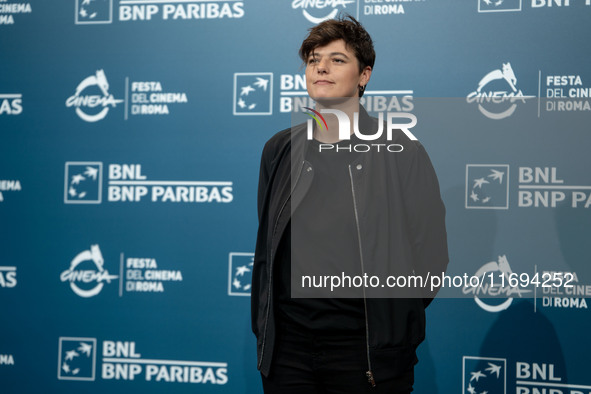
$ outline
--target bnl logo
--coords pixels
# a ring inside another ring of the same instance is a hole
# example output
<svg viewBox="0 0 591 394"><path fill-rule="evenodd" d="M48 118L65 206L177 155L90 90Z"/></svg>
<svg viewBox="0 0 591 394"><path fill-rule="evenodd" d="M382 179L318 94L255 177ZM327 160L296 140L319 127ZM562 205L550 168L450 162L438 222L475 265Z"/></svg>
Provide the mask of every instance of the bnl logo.
<svg viewBox="0 0 591 394"><path fill-rule="evenodd" d="M96 357L96 352L97 342L95 338L85 338L59 337L58 364L58 380L72 380L95 381Z"/></svg>
<svg viewBox="0 0 591 394"><path fill-rule="evenodd" d="M254 264L254 253L234 253L229 254L229 260L228 295L235 296L250 296L252 277L252 272Z"/></svg>
<svg viewBox="0 0 591 394"><path fill-rule="evenodd" d="M470 209L509 209L509 189L508 185L509 177L509 165L468 164L466 167L466 185L465 208Z"/></svg>
<svg viewBox="0 0 591 394"><path fill-rule="evenodd" d="M462 394L481 394L485 393L492 394L506 394L506 359L481 357L463 356L463 366L462 371L463 375L462 382Z"/></svg>
<svg viewBox="0 0 591 394"><path fill-rule="evenodd" d="M522 0L478 0L478 12L501 12L522 11Z"/></svg>
<svg viewBox="0 0 591 394"><path fill-rule="evenodd" d="M102 162L66 162L65 167L65 180L64 203L69 204L100 204L102 199Z"/></svg>
<svg viewBox="0 0 591 394"><path fill-rule="evenodd" d="M268 72L262 72L258 73L234 73L233 115L272 115L272 100L273 74Z"/></svg>
<svg viewBox="0 0 591 394"><path fill-rule="evenodd" d="M75 24L105 24L112 23L112 19L113 7L112 0L76 0L75 20Z"/></svg>

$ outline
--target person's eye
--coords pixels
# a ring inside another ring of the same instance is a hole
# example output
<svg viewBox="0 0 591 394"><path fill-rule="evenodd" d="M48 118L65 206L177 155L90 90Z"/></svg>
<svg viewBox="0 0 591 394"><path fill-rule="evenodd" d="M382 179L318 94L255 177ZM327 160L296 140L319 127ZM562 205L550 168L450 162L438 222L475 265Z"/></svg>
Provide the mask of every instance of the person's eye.
<svg viewBox="0 0 591 394"><path fill-rule="evenodd" d="M333 61L333 62L338 63L344 63L346 62L342 59L338 58L334 58Z"/></svg>
<svg viewBox="0 0 591 394"><path fill-rule="evenodd" d="M308 64L313 64L318 63L318 59L316 58L311 58L308 60Z"/></svg>

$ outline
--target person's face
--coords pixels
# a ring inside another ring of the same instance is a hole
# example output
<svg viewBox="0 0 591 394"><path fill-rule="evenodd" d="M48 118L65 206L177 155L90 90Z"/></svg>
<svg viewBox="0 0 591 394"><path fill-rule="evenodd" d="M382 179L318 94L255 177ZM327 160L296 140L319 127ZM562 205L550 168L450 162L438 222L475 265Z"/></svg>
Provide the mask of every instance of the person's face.
<svg viewBox="0 0 591 394"><path fill-rule="evenodd" d="M341 39L330 42L325 46L319 47L312 51L307 60L306 73L306 80L307 90L310 97L317 98L358 97L358 92L359 86L365 86L369 80L371 73L371 67L367 66L360 74L358 60L353 52L347 48L345 42Z"/></svg>

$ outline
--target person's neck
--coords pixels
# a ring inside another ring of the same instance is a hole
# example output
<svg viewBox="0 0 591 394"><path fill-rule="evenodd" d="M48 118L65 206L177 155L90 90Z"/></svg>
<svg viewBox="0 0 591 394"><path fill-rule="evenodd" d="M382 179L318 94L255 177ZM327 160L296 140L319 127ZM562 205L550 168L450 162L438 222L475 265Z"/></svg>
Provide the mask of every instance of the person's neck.
<svg viewBox="0 0 591 394"><path fill-rule="evenodd" d="M350 130L348 135L353 135L353 128L354 114L359 112L359 98L352 98L352 99L337 103L325 103L317 102L316 106L316 110L320 112L323 109L331 109L338 110L346 114L349 120ZM327 130L320 130L316 126L314 130L314 138L321 143L335 143L340 141L341 139L339 135L339 123L336 115L331 114L327 114L324 116L327 126Z"/></svg>

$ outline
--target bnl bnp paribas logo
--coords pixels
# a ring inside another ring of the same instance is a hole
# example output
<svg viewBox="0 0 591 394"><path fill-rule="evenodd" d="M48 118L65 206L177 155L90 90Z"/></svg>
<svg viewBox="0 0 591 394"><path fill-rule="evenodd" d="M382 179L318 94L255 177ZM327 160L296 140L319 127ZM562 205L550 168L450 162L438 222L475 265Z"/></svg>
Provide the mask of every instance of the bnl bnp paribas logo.
<svg viewBox="0 0 591 394"><path fill-rule="evenodd" d="M248 115L272 115L274 108L273 102L274 98L274 81L277 80L279 96L276 105L279 113L295 113L307 107L316 106L314 101L307 93L305 76L300 74L279 74L276 79L272 72L235 72L233 76L233 115L237 116ZM385 90L373 91L366 91L360 102L368 112L388 111L409 112L414 108L413 98L414 90Z"/></svg>
<svg viewBox="0 0 591 394"><path fill-rule="evenodd" d="M0 115L20 115L23 110L22 97L22 93L4 94L0 93Z"/></svg>
<svg viewBox="0 0 591 394"><path fill-rule="evenodd" d="M75 24L106 24L112 22L113 8L112 0L76 0L75 19Z"/></svg>
<svg viewBox="0 0 591 394"><path fill-rule="evenodd" d="M124 102L124 100L115 98L109 91L109 84L106 76L104 70L97 70L95 74L87 77L79 83L74 94L66 100L66 106L75 108L76 114L83 120L87 122L96 122L105 118L111 109L115 109L117 105Z"/></svg>
<svg viewBox="0 0 591 394"><path fill-rule="evenodd" d="M521 11L522 7L522 0L478 0L478 12L500 12Z"/></svg>
<svg viewBox="0 0 591 394"><path fill-rule="evenodd" d="M99 245L91 245L90 249L82 251L75 256L71 262L69 268L61 273L60 280L69 284L72 291L77 295L84 298L89 298L98 295L106 284L119 279L118 275L111 275L105 267L105 262L101 251Z"/></svg>
<svg viewBox="0 0 591 394"><path fill-rule="evenodd" d="M545 208L568 207L574 209L582 208L587 209L591 208L591 185L585 184L568 184L562 176L558 167L540 167L518 166L516 171L517 175L517 192L512 192L513 200L512 204L518 208ZM509 164L466 164L466 170L465 209L509 209L509 175Z"/></svg>
<svg viewBox="0 0 591 394"><path fill-rule="evenodd" d="M482 13L493 12L522 11L522 4L523 0L478 0L478 12ZM571 5L578 6L591 6L591 0L525 0L526 4L530 4L532 9L551 8L570 7Z"/></svg>
<svg viewBox="0 0 591 394"><path fill-rule="evenodd" d="M97 338L79 337L60 337L58 355L58 380L93 381L97 380L130 381L138 381L162 383L179 383L224 385L228 383L228 362L193 361L160 359L152 357L145 358L139 353L135 341L118 341L106 340L102 341L102 352L97 351ZM100 357L97 361L97 353Z"/></svg>
<svg viewBox="0 0 591 394"><path fill-rule="evenodd" d="M334 19L340 12L345 12L358 18L358 7L357 0L293 0L291 5L293 10L301 10L303 16L310 22L314 24L317 24L330 19Z"/></svg>
<svg viewBox="0 0 591 394"><path fill-rule="evenodd" d="M586 394L591 390L591 385L571 384L567 383L561 372L565 368L559 364L544 360L543 362L519 361L507 360L507 358L499 358L476 356L462 356L462 394L507 394L507 380L509 375L511 392L518 394ZM508 366L516 368L508 372Z"/></svg>
<svg viewBox="0 0 591 394"><path fill-rule="evenodd" d="M498 358L463 356L463 366L462 371L463 375L462 384L462 394L506 394L507 368L507 363L506 359Z"/></svg>
<svg viewBox="0 0 591 394"><path fill-rule="evenodd" d="M65 183L64 202L67 204L100 204L102 200L102 162L67 162L65 172Z"/></svg>
<svg viewBox="0 0 591 394"><path fill-rule="evenodd" d="M96 357L96 350L97 344L95 338L85 338L61 337L59 339L58 362L58 380L65 380L95 381Z"/></svg>
<svg viewBox="0 0 591 394"><path fill-rule="evenodd" d="M502 63L502 67L489 72L481 79L476 90L467 95L467 103L476 103L479 110L482 114L491 119L497 120L506 118L512 115L515 111L519 103L525 104L526 99L536 98L533 96L524 95L522 91L517 88L517 78L510 63Z"/></svg>
<svg viewBox="0 0 591 394"><path fill-rule="evenodd" d="M140 203L144 202L157 203L229 203L233 201L233 181L209 181L151 180L143 173L141 164L119 164L111 163L106 166L108 169L107 202L125 202ZM101 204L102 198L103 162L65 162L64 191L64 204Z"/></svg>
<svg viewBox="0 0 591 394"><path fill-rule="evenodd" d="M254 264L254 253L249 253L231 252L229 256L228 285L228 295L233 296L250 296L251 292L252 273Z"/></svg>
<svg viewBox="0 0 591 394"><path fill-rule="evenodd" d="M0 266L0 288L14 288L17 284L17 266Z"/></svg>
<svg viewBox="0 0 591 394"><path fill-rule="evenodd" d="M509 177L509 165L468 164L466 167L466 190L465 209L509 209L509 189L508 185Z"/></svg>
<svg viewBox="0 0 591 394"><path fill-rule="evenodd" d="M273 73L267 72L255 72L251 73L234 73L233 113L233 115L272 115L273 109L272 103L273 97Z"/></svg>
<svg viewBox="0 0 591 394"><path fill-rule="evenodd" d="M237 0L119 0L116 15L117 20L121 22L149 21L154 19L169 20L193 20L216 19L235 19L244 17L244 2ZM79 25L90 24L109 24L113 22L113 0L75 0L76 4L75 17L75 23Z"/></svg>

